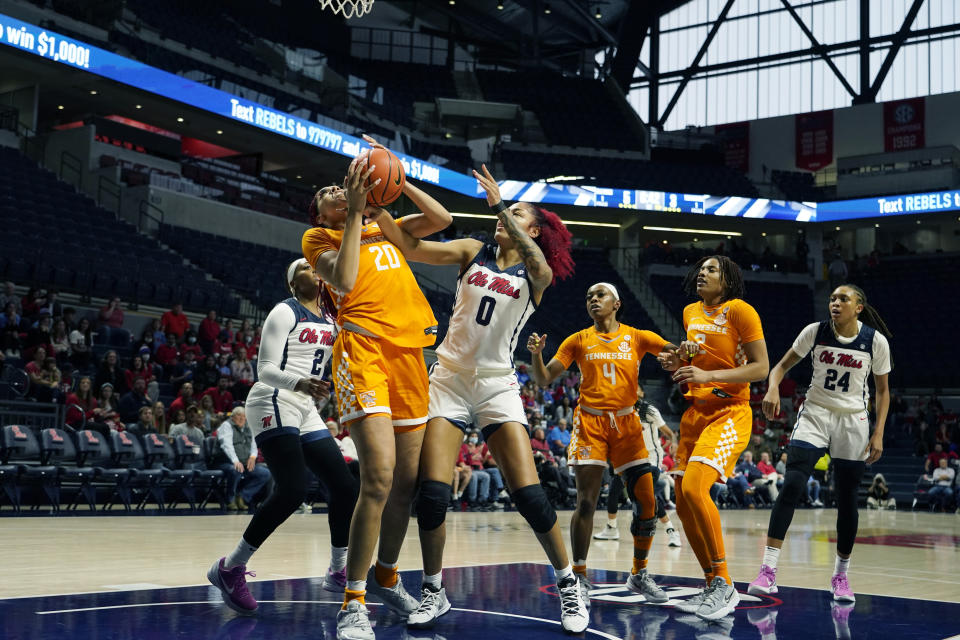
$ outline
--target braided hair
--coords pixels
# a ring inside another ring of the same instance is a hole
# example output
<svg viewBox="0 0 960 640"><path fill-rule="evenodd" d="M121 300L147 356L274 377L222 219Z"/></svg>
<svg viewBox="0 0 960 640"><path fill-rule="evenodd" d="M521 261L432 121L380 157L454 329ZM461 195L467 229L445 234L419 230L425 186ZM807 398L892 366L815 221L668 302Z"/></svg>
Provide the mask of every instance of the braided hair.
<svg viewBox="0 0 960 640"><path fill-rule="evenodd" d="M639 398L634 408L641 421L647 421L647 414L652 404L644 398ZM643 385L638 385L642 390Z"/></svg>
<svg viewBox="0 0 960 640"><path fill-rule="evenodd" d="M727 256L719 255L712 255L701 258L687 273L683 282L683 289L690 296L697 297L697 280L700 270L704 263L711 259L718 260L721 276L721 282L724 288L722 303L734 299L743 299L745 295L745 286L741 269L736 263Z"/></svg>
<svg viewBox="0 0 960 640"><path fill-rule="evenodd" d="M874 307L867 302L867 297L864 291L858 286L851 284L844 284L839 286L850 288L856 294L863 309L857 318L867 325L872 327L888 338L892 338L892 334L884 321Z"/></svg>

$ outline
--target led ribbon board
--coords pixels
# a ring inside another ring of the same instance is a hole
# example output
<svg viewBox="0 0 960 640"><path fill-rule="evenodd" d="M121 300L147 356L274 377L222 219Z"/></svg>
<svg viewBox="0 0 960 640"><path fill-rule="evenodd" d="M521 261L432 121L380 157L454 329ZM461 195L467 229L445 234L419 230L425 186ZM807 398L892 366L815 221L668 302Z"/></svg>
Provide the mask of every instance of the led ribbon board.
<svg viewBox="0 0 960 640"><path fill-rule="evenodd" d="M70 67L78 69L218 115L269 131L350 158L355 157L365 144L361 139L173 74L5 15L0 13L0 44ZM735 197L524 182L506 180L501 182L501 193L505 199L538 203L696 214L730 217L758 218L810 222L960 210L960 192L943 192L819 203L805 203L754 198ZM484 194L473 178L405 154L398 154L408 177L465 195L481 198Z"/></svg>

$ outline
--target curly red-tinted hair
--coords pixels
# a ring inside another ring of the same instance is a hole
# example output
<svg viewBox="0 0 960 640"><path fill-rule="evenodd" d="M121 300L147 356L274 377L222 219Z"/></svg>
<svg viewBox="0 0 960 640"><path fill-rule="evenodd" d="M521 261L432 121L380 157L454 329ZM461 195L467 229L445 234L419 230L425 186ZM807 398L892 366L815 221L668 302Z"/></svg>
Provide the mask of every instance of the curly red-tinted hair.
<svg viewBox="0 0 960 640"><path fill-rule="evenodd" d="M543 252L546 260L553 273L552 285L559 279L566 279L573 274L575 266L571 253L572 243L572 235L557 214L542 207L528 203L540 228L540 233L534 240Z"/></svg>

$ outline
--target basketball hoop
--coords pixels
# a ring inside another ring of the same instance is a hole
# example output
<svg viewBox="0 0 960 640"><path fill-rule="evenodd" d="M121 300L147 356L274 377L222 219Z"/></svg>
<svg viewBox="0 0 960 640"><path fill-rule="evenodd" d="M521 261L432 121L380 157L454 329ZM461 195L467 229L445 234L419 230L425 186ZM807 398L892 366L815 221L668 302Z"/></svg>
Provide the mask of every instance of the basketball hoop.
<svg viewBox="0 0 960 640"><path fill-rule="evenodd" d="M369 12L374 4L374 0L319 0L322 9L332 9L335 13L339 13L348 19L354 17L361 17Z"/></svg>

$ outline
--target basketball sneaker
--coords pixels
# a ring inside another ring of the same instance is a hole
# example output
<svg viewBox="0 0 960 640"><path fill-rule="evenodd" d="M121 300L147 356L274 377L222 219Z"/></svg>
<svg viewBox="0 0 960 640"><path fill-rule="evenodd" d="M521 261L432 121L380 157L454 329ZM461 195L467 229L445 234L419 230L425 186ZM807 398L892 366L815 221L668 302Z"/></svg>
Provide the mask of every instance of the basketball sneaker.
<svg viewBox="0 0 960 640"><path fill-rule="evenodd" d="M255 576L255 572L246 572L246 565L240 565L228 570L224 568L225 558L221 558L213 564L206 574L210 583L220 590L224 603L229 607L239 613L249 615L257 610L258 604L250 593L246 583L245 575Z"/></svg>
<svg viewBox="0 0 960 640"><path fill-rule="evenodd" d="M694 632L694 637L698 640L717 640L730 638L734 624L734 618L724 618L713 621L708 621L693 615L686 615L675 618L677 622L687 625L693 628Z"/></svg>
<svg viewBox="0 0 960 640"><path fill-rule="evenodd" d="M759 632L761 636L761 640L776 640L776 618L779 612L774 609L764 608L762 609L750 609L747 613L748 620Z"/></svg>
<svg viewBox="0 0 960 640"><path fill-rule="evenodd" d="M346 607L340 610L337 615L337 640L376 640L369 618L369 609L356 598L347 603Z"/></svg>
<svg viewBox="0 0 960 640"><path fill-rule="evenodd" d="M557 583L561 604L561 624L564 630L569 633L581 633L586 630L589 620L587 607L584 601L579 579L576 575L567 577Z"/></svg>
<svg viewBox="0 0 960 640"><path fill-rule="evenodd" d="M416 629L428 629L433 627L437 619L451 609L451 605L446 596L445 587L437 588L429 584L423 584L421 591L422 597L417 609L408 616L407 623L408 627Z"/></svg>
<svg viewBox="0 0 960 640"><path fill-rule="evenodd" d="M703 602L711 586L707 585L703 590L676 605L675 608L679 611L686 613L695 613Z"/></svg>
<svg viewBox="0 0 960 640"><path fill-rule="evenodd" d="M626 587L632 592L644 596L646 602L654 604L661 604L666 602L670 599L666 594L655 582L645 569L639 573L630 575L626 582Z"/></svg>
<svg viewBox="0 0 960 640"><path fill-rule="evenodd" d="M683 545L682 544L681 539L678 532L674 528L666 529L666 533L668 537L668 547L679 548Z"/></svg>
<svg viewBox="0 0 960 640"><path fill-rule="evenodd" d="M389 608L400 615L406 617L418 608L419 602L409 594L403 586L401 577L397 574L397 583L391 587L384 587L377 582L374 566L369 569L367 576L367 594L376 596Z"/></svg>
<svg viewBox="0 0 960 640"><path fill-rule="evenodd" d="M831 590L834 600L840 602L855 602L855 595L850 586L848 580L846 573L841 573L833 576L831 580Z"/></svg>
<svg viewBox="0 0 960 640"><path fill-rule="evenodd" d="M756 579L749 584L748 589L748 593L754 595L767 595L778 592L778 588L776 584L776 568L769 567L768 565L762 565L759 573Z"/></svg>
<svg viewBox="0 0 960 640"><path fill-rule="evenodd" d="M322 588L325 590L336 593L343 593L345 590L347 581L345 568L338 571L334 571L330 567L323 581Z"/></svg>
<svg viewBox="0 0 960 640"><path fill-rule="evenodd" d="M600 540L619 540L620 536L618 526L607 523L602 530L594 534L593 538Z"/></svg>
<svg viewBox="0 0 960 640"><path fill-rule="evenodd" d="M580 587L581 595L588 610L591 608L590 591L594 586L584 575L578 575L578 579Z"/></svg>
<svg viewBox="0 0 960 640"><path fill-rule="evenodd" d="M717 620L733 613L740 601L739 595L735 587L729 584L721 577L715 577L702 603L695 613L700 618L706 620Z"/></svg>

